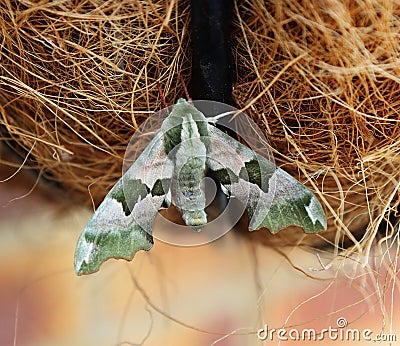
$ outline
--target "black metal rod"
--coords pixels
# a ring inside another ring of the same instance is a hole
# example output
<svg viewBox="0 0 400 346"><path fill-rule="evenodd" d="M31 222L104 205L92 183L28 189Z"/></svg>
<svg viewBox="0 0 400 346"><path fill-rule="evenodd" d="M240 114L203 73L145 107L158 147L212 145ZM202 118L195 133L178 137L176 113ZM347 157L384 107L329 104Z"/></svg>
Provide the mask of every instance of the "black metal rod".
<svg viewBox="0 0 400 346"><path fill-rule="evenodd" d="M222 102L233 105L232 95L233 85L232 60L230 46L231 24L233 8L233 0L191 0L192 30L192 71L191 80L189 86L189 94L194 99L202 99Z"/></svg>

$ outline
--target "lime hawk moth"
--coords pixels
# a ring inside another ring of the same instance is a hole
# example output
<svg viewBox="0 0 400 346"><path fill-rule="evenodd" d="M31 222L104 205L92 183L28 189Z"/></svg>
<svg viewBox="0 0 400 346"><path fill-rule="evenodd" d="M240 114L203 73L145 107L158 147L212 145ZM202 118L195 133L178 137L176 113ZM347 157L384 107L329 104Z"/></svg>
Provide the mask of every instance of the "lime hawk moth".
<svg viewBox="0 0 400 346"><path fill-rule="evenodd" d="M250 230L256 230L264 227L273 233L294 224L302 228L308 233L315 233L327 229L326 219L322 206L312 192L290 175L267 159L220 130L194 106L183 99L179 99L155 136L133 164L109 192L85 227L78 241L75 254L75 270L78 275L89 274L97 271L102 263L110 258L132 259L138 250L148 250L153 246L152 225L158 210L173 203L181 213L184 222L195 231L200 231L207 222L207 216L205 212L205 194L201 184L207 170L221 186L222 191L229 197L238 199L245 207L248 217Z"/></svg>

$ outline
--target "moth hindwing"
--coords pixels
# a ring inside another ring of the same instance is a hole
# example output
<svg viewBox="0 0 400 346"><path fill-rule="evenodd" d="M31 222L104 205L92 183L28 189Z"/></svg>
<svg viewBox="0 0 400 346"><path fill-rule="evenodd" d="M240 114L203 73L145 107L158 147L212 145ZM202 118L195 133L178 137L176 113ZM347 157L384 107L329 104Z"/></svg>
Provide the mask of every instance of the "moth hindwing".
<svg viewBox="0 0 400 346"><path fill-rule="evenodd" d="M75 254L75 270L78 275L96 272L104 261L110 258L120 258L131 260L137 251L150 249L153 245L152 228L154 219L158 211L164 204L172 202L181 213L184 222L195 231L200 231L207 222L207 216L204 210L206 201L202 183L206 170L219 183L226 194L237 199L245 206L249 220L249 229L254 230L265 227L274 233L290 225L296 225L302 228L308 233L315 233L326 229L326 219L322 206L310 190L271 162L240 143L211 124L201 112L185 100L180 99L165 120L154 138L128 170L109 192L85 227L78 241Z"/></svg>

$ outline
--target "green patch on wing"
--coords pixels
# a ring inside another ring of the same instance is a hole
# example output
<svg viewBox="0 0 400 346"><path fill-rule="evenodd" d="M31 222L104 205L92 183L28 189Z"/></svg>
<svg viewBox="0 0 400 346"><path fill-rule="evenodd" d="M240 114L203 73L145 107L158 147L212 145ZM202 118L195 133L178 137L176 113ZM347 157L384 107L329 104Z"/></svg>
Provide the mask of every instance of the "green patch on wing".
<svg viewBox="0 0 400 346"><path fill-rule="evenodd" d="M321 205L311 191L298 182L296 181L297 184L294 188L293 195L281 195L277 194L274 199L274 203L269 206L267 213L260 218L261 215L253 209L248 210L248 214L257 214L253 224L257 226L253 229L258 229L262 227L268 228L271 233L276 233L281 229L293 225L301 227L306 233L317 233L325 230L327 226L324 212Z"/></svg>
<svg viewBox="0 0 400 346"><path fill-rule="evenodd" d="M238 177L236 175L231 169L227 168L223 168L214 171L210 170L208 173L211 177L216 179L220 184L225 185L230 185L239 181Z"/></svg>
<svg viewBox="0 0 400 346"><path fill-rule="evenodd" d="M128 216L130 215L134 206L137 202L139 198L143 200L149 192L149 188L139 179L132 180L134 179L127 180L129 179L123 179L117 187L117 184L110 194L110 197L116 200L122 204L123 210L125 215Z"/></svg>
<svg viewBox="0 0 400 346"><path fill-rule="evenodd" d="M157 181L155 182L153 187L151 191L152 196L161 196L166 194L167 192L165 188L169 188L171 179L157 179Z"/></svg>
<svg viewBox="0 0 400 346"><path fill-rule="evenodd" d="M269 186L269 180L272 175L276 170L276 166L269 162L264 160L262 161L254 159L247 162L246 161L244 166L239 173L239 177L249 182L257 185L263 192L268 192Z"/></svg>
<svg viewBox="0 0 400 346"><path fill-rule="evenodd" d="M134 257L135 253L140 250L149 250L153 244L152 236L141 229L139 225L135 224L127 228L110 227L106 230L101 230L97 229L96 225L91 225L89 222L78 241L77 250L75 256L75 267L78 275L89 274L98 271L101 264L108 259L112 258L130 260Z"/></svg>

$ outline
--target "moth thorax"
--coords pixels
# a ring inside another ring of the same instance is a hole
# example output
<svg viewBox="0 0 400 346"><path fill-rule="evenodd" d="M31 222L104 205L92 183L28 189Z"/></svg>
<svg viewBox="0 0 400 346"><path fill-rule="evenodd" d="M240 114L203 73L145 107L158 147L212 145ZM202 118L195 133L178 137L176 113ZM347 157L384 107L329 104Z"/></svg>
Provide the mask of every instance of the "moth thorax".
<svg viewBox="0 0 400 346"><path fill-rule="evenodd" d="M197 123L193 120L192 114L188 114L183 117L182 125L181 138L181 142L194 138L199 138L200 134L197 127Z"/></svg>
<svg viewBox="0 0 400 346"><path fill-rule="evenodd" d="M166 153L169 154L176 146L185 141L196 138L203 138L205 141L208 136L207 123L203 115L190 105L186 103L186 107L178 112L177 110L164 120L161 129L164 134L164 145ZM198 117L200 113L201 117ZM192 110L194 114L191 113Z"/></svg>

